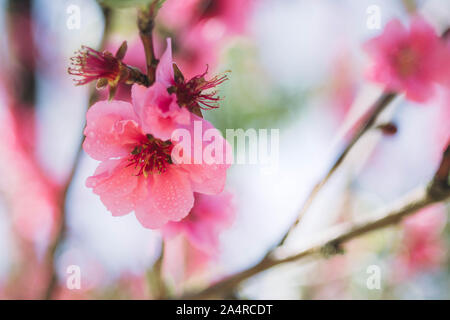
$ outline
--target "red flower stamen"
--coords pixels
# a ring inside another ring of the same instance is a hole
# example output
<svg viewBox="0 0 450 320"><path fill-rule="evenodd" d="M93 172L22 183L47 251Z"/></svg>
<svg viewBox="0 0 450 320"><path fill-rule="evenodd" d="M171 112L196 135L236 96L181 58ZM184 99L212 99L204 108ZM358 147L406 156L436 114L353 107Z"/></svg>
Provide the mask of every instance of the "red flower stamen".
<svg viewBox="0 0 450 320"><path fill-rule="evenodd" d="M77 51L75 56L71 58L71 65L68 70L69 74L79 77L81 79L75 79L76 85L83 85L95 80L102 79L106 79L110 82L115 83L120 77L120 69L121 61L110 53L106 51L104 52L99 52L86 46L82 46L81 50Z"/></svg>
<svg viewBox="0 0 450 320"><path fill-rule="evenodd" d="M211 18L220 15L221 11L225 8L222 8L223 6L221 2L216 0L201 0L198 4L198 11L200 15L200 18Z"/></svg>
<svg viewBox="0 0 450 320"><path fill-rule="evenodd" d="M418 68L418 64L419 58L415 52L411 48L406 47L406 48L400 50L394 58L394 64L397 68L397 70L400 76L405 77L415 74Z"/></svg>
<svg viewBox="0 0 450 320"><path fill-rule="evenodd" d="M172 143L169 141L164 141L155 138L150 135L147 135L147 140L140 145L136 146L131 153L128 166L133 166L138 169L137 176L144 175L146 178L149 174L156 173L162 173L166 171L168 166L172 164L171 155L173 147Z"/></svg>
<svg viewBox="0 0 450 320"><path fill-rule="evenodd" d="M186 105L188 109L190 109L196 106L204 110L207 110L219 108L218 102L223 99L217 95L217 90L207 91L215 88L219 85L228 80L228 76L226 74L218 75L207 81L204 78L208 71L208 67L203 74L194 77L186 82L181 82L176 84L176 91L179 105Z"/></svg>

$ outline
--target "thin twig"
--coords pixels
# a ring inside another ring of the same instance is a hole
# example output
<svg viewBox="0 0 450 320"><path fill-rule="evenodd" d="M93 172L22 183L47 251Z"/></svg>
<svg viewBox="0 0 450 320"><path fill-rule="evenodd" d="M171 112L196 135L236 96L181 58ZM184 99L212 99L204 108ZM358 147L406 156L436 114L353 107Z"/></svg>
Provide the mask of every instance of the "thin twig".
<svg viewBox="0 0 450 320"><path fill-rule="evenodd" d="M338 157L330 169L320 181L316 183L316 184L309 194L299 211L297 218L280 240L266 255L266 257L270 256L275 249L283 245L290 234L297 226L317 196L319 192L339 167L348 154L365 133L370 130L375 123L378 117L392 101L396 98L398 94L394 92L384 92L369 111L365 121L362 122L359 128ZM448 27L443 33L441 37L443 39L447 38L450 31Z"/></svg>
<svg viewBox="0 0 450 320"><path fill-rule="evenodd" d="M401 199L398 203L378 213L367 216L361 220L342 224L332 228L305 246L305 249L296 254L281 258L274 258L270 256L266 256L262 261L251 267L226 278L214 284L205 290L195 293L187 294L179 299L196 299L219 298L234 290L245 280L255 275L278 265L290 262L298 261L307 257L322 256L324 252L330 252L329 248L340 249L343 244L351 240L371 232L377 230L399 223L405 217L438 202L445 201L450 198L450 186L448 180L450 168L450 144L445 152L440 166L435 176L429 186L418 190Z"/></svg>
<svg viewBox="0 0 450 320"><path fill-rule="evenodd" d="M319 192L343 162L343 161L355 145L367 131L371 129L378 117L393 100L398 95L395 93L384 93L375 103L363 120L358 130L357 130L352 138L345 147L332 166L322 179L319 180L309 194L299 211L297 218L274 248L274 249L283 245L292 231L299 223L317 196ZM267 255L271 255L270 251Z"/></svg>
<svg viewBox="0 0 450 320"><path fill-rule="evenodd" d="M149 85L153 84L155 80L155 76L156 68L159 62L155 56L153 40L153 32L155 21L154 22L158 10L157 5L158 1L153 1L148 8L138 10L138 16L137 23L141 40L143 44L145 53L147 70L147 74Z"/></svg>
<svg viewBox="0 0 450 320"><path fill-rule="evenodd" d="M73 161L73 165L64 185L60 193L59 205L59 220L54 223L57 225L56 235L53 241L49 246L48 251L47 249L46 263L48 269L49 277L48 282L43 294L43 298L47 300L52 299L56 289L58 280L55 265L55 257L59 247L63 244L66 236L67 226L66 204L68 191L72 185L75 176L78 171L83 153L82 146L85 138L83 134L77 149L77 152ZM106 41L110 27L111 9L103 8L103 12L105 19L105 29L101 45L102 48ZM97 92L94 87L89 100L88 109L97 96Z"/></svg>
<svg viewBox="0 0 450 320"><path fill-rule="evenodd" d="M402 0L403 5L406 10L409 14L415 14L417 10L417 4L415 0Z"/></svg>
<svg viewBox="0 0 450 320"><path fill-rule="evenodd" d="M149 289L151 290L151 294L157 299L165 299L167 295L167 289L166 284L164 280L162 269L163 269L164 253L165 247L164 243L164 239L162 239L161 246L161 250L160 254L158 258L154 263L151 269L147 272Z"/></svg>
<svg viewBox="0 0 450 320"><path fill-rule="evenodd" d="M318 252L323 252L323 250L330 246L338 250L342 243L369 232L375 230L397 223L404 217L434 203L446 200L450 195L450 188L448 179L450 167L450 145L445 152L441 164L429 188L421 191L421 195L405 203L401 208L394 211L390 210L379 218L375 220L371 220L360 223L347 225L343 226L341 231L337 233L334 237L326 237L322 242L317 245L312 246L295 255L282 259L275 259L273 256L277 249L282 246L292 231L299 223L304 215L311 205L321 189L339 167L348 154L360 139L375 123L378 117L385 109L396 97L398 93L390 92L385 92L377 101L371 109L355 134L346 146L325 176L316 184L308 196L300 210L297 218L278 243L270 250L266 254L261 261L254 266L233 275L227 278L198 293L185 295L184 298L189 298L196 299L222 296L228 292L235 290L240 283L256 274L275 266L284 263L298 260ZM447 28L441 38L447 38L450 28Z"/></svg>

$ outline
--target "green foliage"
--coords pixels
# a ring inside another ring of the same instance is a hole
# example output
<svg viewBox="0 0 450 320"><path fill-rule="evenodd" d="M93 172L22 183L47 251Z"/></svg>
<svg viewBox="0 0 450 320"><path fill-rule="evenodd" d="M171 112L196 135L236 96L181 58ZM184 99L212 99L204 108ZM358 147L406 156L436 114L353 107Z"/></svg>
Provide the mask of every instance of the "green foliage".
<svg viewBox="0 0 450 320"><path fill-rule="evenodd" d="M220 86L220 95L223 99L219 109L206 112L203 113L207 119L212 121L218 129L223 130L226 128L266 128L286 119L293 109L299 106L303 100L302 93L296 93L295 96L287 94L284 90L276 86L267 75L259 63L256 49L249 43L243 40L241 41L236 41L226 49L219 70L231 70L229 76L229 80Z"/></svg>

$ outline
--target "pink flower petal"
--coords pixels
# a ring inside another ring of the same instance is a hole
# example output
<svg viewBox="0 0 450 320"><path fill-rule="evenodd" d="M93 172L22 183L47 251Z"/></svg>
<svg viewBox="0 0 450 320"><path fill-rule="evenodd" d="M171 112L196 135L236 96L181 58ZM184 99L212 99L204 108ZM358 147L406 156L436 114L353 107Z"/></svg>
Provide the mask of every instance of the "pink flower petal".
<svg viewBox="0 0 450 320"><path fill-rule="evenodd" d="M163 84L167 88L174 85L174 79L173 60L172 55L171 38L166 38L167 45L166 49L161 57L158 65L156 71L155 78L156 76L156 82Z"/></svg>
<svg viewBox="0 0 450 320"><path fill-rule="evenodd" d="M143 108L147 93L148 88L145 87L137 84L134 84L131 89L132 105L133 108L136 115L137 115L139 119L139 123L141 126L141 121L140 116L142 113Z"/></svg>
<svg viewBox="0 0 450 320"><path fill-rule="evenodd" d="M227 141L221 136L220 132L216 129L207 121L193 114L191 116L191 122L189 126L185 128L190 132L191 140L191 156L190 163L182 163L178 165L188 172L192 183L193 189L196 192L208 194L217 194L223 191L226 180L226 172L230 165L226 163L228 153L230 156L232 152L231 147ZM211 141L203 141L203 136L207 130L212 130L217 133L218 141L214 141L220 146L222 146L222 158L218 157L218 161L208 164L204 155L205 148L213 142ZM201 132L195 132L196 127L201 128ZM200 162L195 159L200 157ZM199 150L195 150L199 148L202 150ZM196 141L199 141L198 145Z"/></svg>
<svg viewBox="0 0 450 320"><path fill-rule="evenodd" d="M135 213L137 218L144 227L154 229L159 228L169 221L179 221L188 215L194 203L193 191L187 174L173 166L165 172L161 174L154 174L146 179L146 185L141 191L140 199L136 205Z"/></svg>
<svg viewBox="0 0 450 320"><path fill-rule="evenodd" d="M188 247L198 253L205 259L200 259L204 262L208 262L218 257L220 248L219 243L219 234L226 228L230 226L235 216L235 209L232 202L232 193L224 192L220 194L212 196L196 193L194 195L195 200L194 205L189 215L180 222L171 222L164 226L163 230L163 234L168 244L176 240L176 236L181 236L187 243L183 246L182 250L187 250ZM189 251L188 260L194 262L198 258L193 252Z"/></svg>
<svg viewBox="0 0 450 320"><path fill-rule="evenodd" d="M136 113L140 119L140 123L144 132L151 134L155 137L165 141L165 140L169 140L174 130L181 126L189 123L190 117L190 112L185 108L178 107L176 94L169 94L164 86L157 82L152 87L142 89L142 87L134 85L132 90L133 98L133 104Z"/></svg>
<svg viewBox="0 0 450 320"><path fill-rule="evenodd" d="M108 160L101 163L98 167L93 176L89 177L86 182L86 186L93 189L94 193L99 195L101 200L108 210L115 216L125 215L134 210L134 204L137 198L136 190L138 185L138 178L135 174L135 170L131 167L127 167L127 162L123 160Z"/></svg>
<svg viewBox="0 0 450 320"><path fill-rule="evenodd" d="M129 154L133 145L142 137L142 133L138 126L137 119L135 115L131 104L126 102L116 101L109 102L101 101L93 105L88 111L86 116L87 120L87 124L84 133L86 138L83 144L84 149L92 158L102 161L114 157L121 157Z"/></svg>

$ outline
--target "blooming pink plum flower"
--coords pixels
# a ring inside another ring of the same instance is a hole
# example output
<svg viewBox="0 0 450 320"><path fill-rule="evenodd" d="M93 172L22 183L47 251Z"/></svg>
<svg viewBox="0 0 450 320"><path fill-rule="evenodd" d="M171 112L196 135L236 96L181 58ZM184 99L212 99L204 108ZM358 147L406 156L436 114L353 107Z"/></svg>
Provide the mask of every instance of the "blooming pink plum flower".
<svg viewBox="0 0 450 320"><path fill-rule="evenodd" d="M218 75L207 81L205 79L207 66L206 61L216 60L212 56L204 42L202 42L198 35L192 33L192 39L188 41L192 47L202 47L201 53L202 57L199 63L192 61L194 57L182 54L177 63L183 71L183 75L193 75L189 81L184 81L184 77L178 77L176 82L173 67L174 62L172 55L172 41L170 38L166 39L166 48L160 58L156 74L156 82L160 83L167 88L173 86L174 91L177 95L179 104L182 105L190 104L189 109L194 105L198 103L202 109L209 109L216 108L220 99L217 94L213 89L228 79L226 75ZM145 69L145 53L140 39L135 39L127 51L126 55L122 60L125 65L137 66L141 70ZM118 82L115 96L117 100L131 101L131 86L124 82ZM104 93L102 95L103 100L107 97ZM108 46L112 50L115 46ZM156 49L160 49L158 45L155 45ZM140 88L142 92L146 89Z"/></svg>
<svg viewBox="0 0 450 320"><path fill-rule="evenodd" d="M81 50L77 51L75 56L70 58L71 64L68 69L68 73L76 77L75 81L76 85L84 85L96 80L97 89L102 89L109 86L109 100L114 97L120 84L131 84L136 83L147 86L149 81L146 76L141 73L139 69L127 65L122 61L124 58L128 49L127 43L125 40L117 50L115 55L107 51L100 52L86 46L82 46Z"/></svg>
<svg viewBox="0 0 450 320"><path fill-rule="evenodd" d="M75 80L76 85L83 85L93 81L96 81L100 79L107 79L107 81L113 83L118 82L120 75L120 70L121 64L120 59L118 59L110 53L106 51L102 52L97 51L89 47L82 46L82 49L77 52L77 55L71 58L71 65L68 70L69 74L79 77L80 78Z"/></svg>
<svg viewBox="0 0 450 320"><path fill-rule="evenodd" d="M396 272L397 280L405 279L421 271L428 270L436 267L442 262L445 255L445 248L441 238L441 234L446 222L446 217L445 208L440 205L423 210L407 219L403 222L404 229L403 240L400 253L396 260Z"/></svg>
<svg viewBox="0 0 450 320"><path fill-rule="evenodd" d="M168 140L177 125L188 125L190 112L191 111L195 112L195 108L208 109L218 108L218 103L221 99L215 90L209 91L227 80L227 76L217 76L208 81L205 80L206 72L193 78L186 82L180 72L175 76L172 54L171 39L167 39L167 46L165 51L161 57L155 75L155 84L149 89L139 86L133 86L133 93L135 110L141 120L141 125L145 131L152 130L157 138ZM160 107L154 108L148 106L158 106Z"/></svg>
<svg viewBox="0 0 450 320"><path fill-rule="evenodd" d="M176 95L168 93L166 88L161 83L157 82L149 89L136 85L132 87L132 99L135 113L138 117L140 125L145 132L153 132L153 135L158 138L164 140L169 140L174 130L180 125L188 125L190 122L190 113L186 108L182 108L178 105Z"/></svg>
<svg viewBox="0 0 450 320"><path fill-rule="evenodd" d="M146 70L145 53L144 48L142 42L139 37L135 37L128 42L129 44L127 49L126 54L122 61L125 65L132 66L141 71ZM114 96L115 99L118 100L131 102L131 92L132 84L124 82L119 82L117 85L117 89ZM117 49L120 45L119 39L113 39L105 45L106 51L113 52ZM107 90L99 90L99 100L105 100L108 98L108 94Z"/></svg>
<svg viewBox="0 0 450 320"><path fill-rule="evenodd" d="M218 102L222 99L217 96L217 91L214 90L217 86L229 79L226 75L218 75L209 80L205 80L205 75L207 74L207 70L203 73L193 77L189 80L185 81L184 77L178 69L177 66L177 73L174 72L174 64L172 54L171 39L167 38L167 48L160 60L156 73L156 81L162 84L177 96L177 102L180 106L184 106L189 110L193 112L195 108L206 109L205 110L218 108Z"/></svg>
<svg viewBox="0 0 450 320"><path fill-rule="evenodd" d="M201 124L202 131L215 130L210 123L201 118L189 113L185 115L183 110L175 104L172 96L157 84L143 91L133 88L132 104L121 101L99 101L91 107L87 114L86 139L83 145L84 150L93 158L101 162L94 175L88 178L86 184L97 194L108 209L115 216L125 215L134 210L137 218L144 227L157 229L169 221L179 221L189 213L194 203L194 192L216 194L222 191L226 178L226 171L230 164L224 163L176 163L172 154L172 148L179 147L182 152L189 152L177 141L166 138L170 128L176 129L177 124L189 132L193 138L196 124ZM218 133L219 143L226 148L225 153L230 148L227 142ZM208 145L204 143L199 146L203 151ZM158 111L148 111L155 108ZM181 123L176 122L182 118Z"/></svg>
<svg viewBox="0 0 450 320"><path fill-rule="evenodd" d="M432 26L420 17L416 16L412 20L409 31L404 27L399 20L394 20L388 23L381 35L367 42L364 46L365 49L375 62L369 72L368 77L374 81L385 85L386 89L398 92L404 92L408 99L418 102L422 102L428 99L433 93L435 84L449 73L448 63L445 63L445 48L443 42L438 36Z"/></svg>
<svg viewBox="0 0 450 320"><path fill-rule="evenodd" d="M195 201L190 213L187 217L178 222L170 222L163 227L163 234L165 238L169 242L177 236L182 238L186 241L184 246L186 262L185 260L186 273L190 275L200 270L218 257L219 249L219 236L222 231L231 225L235 217L235 209L232 200L232 194L227 192L222 192L221 194L215 195L208 195L197 193L194 194Z"/></svg>

